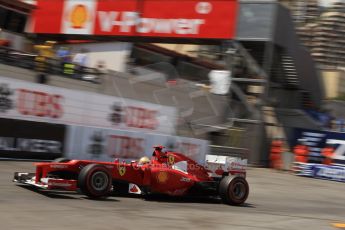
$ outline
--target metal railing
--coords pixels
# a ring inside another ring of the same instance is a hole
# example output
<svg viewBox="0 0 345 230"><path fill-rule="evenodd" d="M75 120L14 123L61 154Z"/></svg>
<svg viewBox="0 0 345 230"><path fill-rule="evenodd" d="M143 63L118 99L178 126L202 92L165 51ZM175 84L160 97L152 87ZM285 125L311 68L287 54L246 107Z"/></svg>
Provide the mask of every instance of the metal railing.
<svg viewBox="0 0 345 230"><path fill-rule="evenodd" d="M59 76L71 78L90 82L98 84L100 83L100 76L105 75L104 71L94 68L90 68L79 65L75 63L70 62L66 62L58 58L49 58L30 53L23 52L11 49L6 47L0 46L0 63L7 65L28 69L35 71L38 73L43 74L59 75Z"/></svg>

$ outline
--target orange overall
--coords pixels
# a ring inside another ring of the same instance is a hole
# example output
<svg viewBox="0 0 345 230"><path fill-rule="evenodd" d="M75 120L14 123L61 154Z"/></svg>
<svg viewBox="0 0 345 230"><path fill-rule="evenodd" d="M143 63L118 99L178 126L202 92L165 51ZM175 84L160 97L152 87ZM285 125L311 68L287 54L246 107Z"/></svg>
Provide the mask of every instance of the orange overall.
<svg viewBox="0 0 345 230"><path fill-rule="evenodd" d="M283 150L282 147L283 144L282 141L276 140L274 141L272 141L270 153L270 167L273 168L277 169L281 169L282 165L282 161L281 156Z"/></svg>
<svg viewBox="0 0 345 230"><path fill-rule="evenodd" d="M322 156L324 156L325 157L323 161L323 164L330 165L332 162L332 158L334 154L334 148L330 147L326 147L322 149Z"/></svg>
<svg viewBox="0 0 345 230"><path fill-rule="evenodd" d="M308 157L309 151L307 146L300 144L299 144L295 146L294 150L295 158L295 162L303 163L307 163L308 161Z"/></svg>

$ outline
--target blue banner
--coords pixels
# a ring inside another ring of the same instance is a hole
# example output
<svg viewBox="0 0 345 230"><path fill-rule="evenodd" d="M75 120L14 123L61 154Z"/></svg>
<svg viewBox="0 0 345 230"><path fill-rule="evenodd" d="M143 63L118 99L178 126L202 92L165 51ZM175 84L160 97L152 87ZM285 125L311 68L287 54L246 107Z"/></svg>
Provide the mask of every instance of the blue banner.
<svg viewBox="0 0 345 230"><path fill-rule="evenodd" d="M345 133L338 132L324 131L315 130L301 129L297 128L295 131L293 146L298 144L302 144L308 146L309 152L309 163L322 163L323 158L322 154L322 149L328 145L334 147L334 156L335 162L340 163L345 163Z"/></svg>
<svg viewBox="0 0 345 230"><path fill-rule="evenodd" d="M299 171L296 175L302 176L306 176L321 179L331 180L334 181L345 182L345 165L343 166L328 165L316 164L306 164L299 166Z"/></svg>

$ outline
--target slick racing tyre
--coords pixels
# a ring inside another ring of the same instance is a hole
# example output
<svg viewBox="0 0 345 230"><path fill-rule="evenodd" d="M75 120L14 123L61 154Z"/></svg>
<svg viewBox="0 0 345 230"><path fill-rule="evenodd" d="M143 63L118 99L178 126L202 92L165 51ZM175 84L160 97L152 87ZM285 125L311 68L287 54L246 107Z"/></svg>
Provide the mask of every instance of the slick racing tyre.
<svg viewBox="0 0 345 230"><path fill-rule="evenodd" d="M66 163L70 161L70 159L64 158L57 158L55 159L51 162L60 163Z"/></svg>
<svg viewBox="0 0 345 230"><path fill-rule="evenodd" d="M249 192L249 186L245 178L238 176L225 176L221 181L219 185L219 194L223 202L227 204L234 205L239 205L243 204L246 200L248 196Z"/></svg>
<svg viewBox="0 0 345 230"><path fill-rule="evenodd" d="M83 194L84 194L91 198L98 198L106 196L110 193L112 185L112 178L110 173L108 169L102 165L94 164L90 164L86 166L80 171L78 178L78 186Z"/></svg>

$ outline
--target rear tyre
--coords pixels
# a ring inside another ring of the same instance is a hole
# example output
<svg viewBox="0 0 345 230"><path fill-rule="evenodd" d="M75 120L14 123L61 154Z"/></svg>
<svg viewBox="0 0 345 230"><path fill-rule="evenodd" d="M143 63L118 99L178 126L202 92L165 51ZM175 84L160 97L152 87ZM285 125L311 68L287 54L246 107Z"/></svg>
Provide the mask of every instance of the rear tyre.
<svg viewBox="0 0 345 230"><path fill-rule="evenodd" d="M86 166L80 171L78 178L78 186L83 194L84 194L91 198L98 198L107 196L110 193L112 185L112 179L111 175L109 171L105 166L96 164L90 164Z"/></svg>
<svg viewBox="0 0 345 230"><path fill-rule="evenodd" d="M70 161L70 159L64 158L57 158L55 159L51 162L60 163L66 163Z"/></svg>
<svg viewBox="0 0 345 230"><path fill-rule="evenodd" d="M240 205L244 203L248 197L249 193L249 186L245 178L238 176L225 176L221 181L219 185L219 194L223 202L227 204L234 205Z"/></svg>

